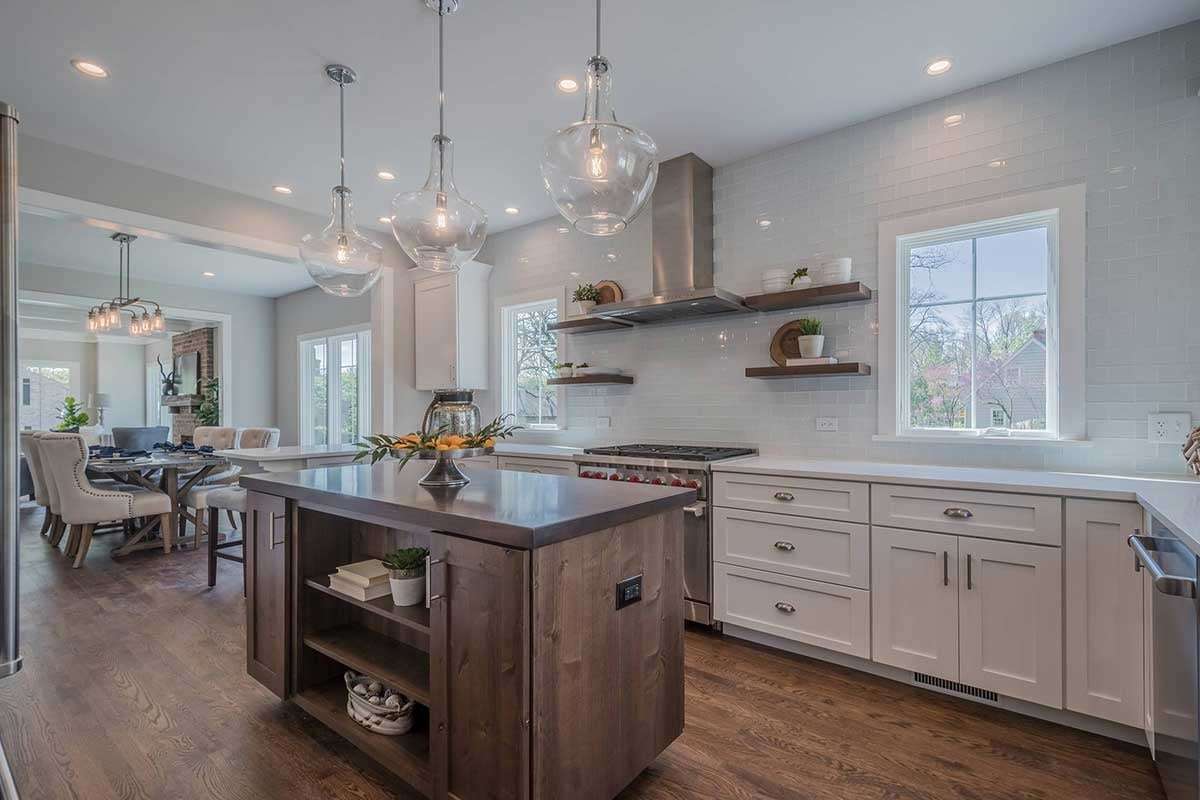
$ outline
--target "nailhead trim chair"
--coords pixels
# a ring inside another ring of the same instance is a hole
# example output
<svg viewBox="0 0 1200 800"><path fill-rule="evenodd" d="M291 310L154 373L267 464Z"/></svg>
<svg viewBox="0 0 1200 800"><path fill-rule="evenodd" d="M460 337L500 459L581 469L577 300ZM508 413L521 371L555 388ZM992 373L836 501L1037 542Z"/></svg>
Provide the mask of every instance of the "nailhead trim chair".
<svg viewBox="0 0 1200 800"><path fill-rule="evenodd" d="M37 433L22 433L21 442L29 467L34 489L34 501L44 509L43 521L40 532L40 536L47 536L54 521L54 515L50 507L50 500L46 488L43 475L41 459Z"/></svg>
<svg viewBox="0 0 1200 800"><path fill-rule="evenodd" d="M43 461L57 488L61 518L72 530L66 551L68 556L75 554L74 567L79 568L86 556L97 523L154 517L145 523L145 528L159 523L163 534L164 552L169 553L174 542L170 522L171 502L168 496L160 492L133 488L121 491L99 490L91 484L86 475L88 452L83 437L77 434L52 434L43 434L39 441Z"/></svg>

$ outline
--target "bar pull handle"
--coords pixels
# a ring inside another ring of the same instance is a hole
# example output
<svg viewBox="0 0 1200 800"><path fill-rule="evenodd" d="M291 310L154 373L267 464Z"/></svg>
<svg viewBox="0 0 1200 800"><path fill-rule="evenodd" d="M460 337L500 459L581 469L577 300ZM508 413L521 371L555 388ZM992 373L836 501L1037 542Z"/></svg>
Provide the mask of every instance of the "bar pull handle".
<svg viewBox="0 0 1200 800"><path fill-rule="evenodd" d="M973 513L969 509L958 507L948 507L943 512L944 516L953 519L969 519L973 517Z"/></svg>
<svg viewBox="0 0 1200 800"><path fill-rule="evenodd" d="M682 510L686 513L690 513L697 518L703 518L705 514L705 504L702 502L695 503L684 506Z"/></svg>
<svg viewBox="0 0 1200 800"><path fill-rule="evenodd" d="M779 501L784 502L791 502L795 500L794 495L788 492L783 491L779 491L774 493L774 498Z"/></svg>
<svg viewBox="0 0 1200 800"><path fill-rule="evenodd" d="M791 604L781 601L774 604L775 608L779 611L786 614L791 614L795 612L795 607Z"/></svg>
<svg viewBox="0 0 1200 800"><path fill-rule="evenodd" d="M1190 577L1166 573L1148 551L1164 549L1157 545L1162 540L1158 537L1134 535L1128 536L1127 543L1134 550L1136 558L1151 575L1155 589L1162 594L1192 599L1197 596L1196 580Z"/></svg>
<svg viewBox="0 0 1200 800"><path fill-rule="evenodd" d="M439 601L445 598L445 595L441 594L434 594L429 596L429 601L432 602Z"/></svg>
<svg viewBox="0 0 1200 800"><path fill-rule="evenodd" d="M943 586L949 586L948 569L948 551L943 551Z"/></svg>
<svg viewBox="0 0 1200 800"><path fill-rule="evenodd" d="M973 563L972 555L968 553L966 557L966 566L967 578L966 587L968 591L973 589L972 565Z"/></svg>
<svg viewBox="0 0 1200 800"><path fill-rule="evenodd" d="M779 550L787 552L795 551L795 545L790 542L781 540L774 543L774 547Z"/></svg>
<svg viewBox="0 0 1200 800"><path fill-rule="evenodd" d="M275 533L276 522L284 520L284 515L282 515L271 512L270 517L270 524L268 532L268 545L270 550L276 549L275 547L283 544L283 538L276 542Z"/></svg>

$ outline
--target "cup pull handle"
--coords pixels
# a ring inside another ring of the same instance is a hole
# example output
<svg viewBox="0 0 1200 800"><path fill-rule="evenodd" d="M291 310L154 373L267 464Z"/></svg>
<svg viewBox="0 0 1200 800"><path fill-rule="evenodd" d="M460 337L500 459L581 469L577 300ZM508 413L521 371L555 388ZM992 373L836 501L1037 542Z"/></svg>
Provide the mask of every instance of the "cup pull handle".
<svg viewBox="0 0 1200 800"><path fill-rule="evenodd" d="M774 492L774 498L779 501L784 502L791 502L795 499L793 494L786 492L782 491Z"/></svg>
<svg viewBox="0 0 1200 800"><path fill-rule="evenodd" d="M969 519L973 517L973 513L969 509L957 507L948 507L943 512L944 516L954 519Z"/></svg>
<svg viewBox="0 0 1200 800"><path fill-rule="evenodd" d="M777 610L786 614L791 614L795 612L795 607L791 604L784 602L776 602L774 605Z"/></svg>
<svg viewBox="0 0 1200 800"><path fill-rule="evenodd" d="M778 541L774 543L774 547L779 550L783 551L790 552L795 550L795 546L793 543L785 541Z"/></svg>

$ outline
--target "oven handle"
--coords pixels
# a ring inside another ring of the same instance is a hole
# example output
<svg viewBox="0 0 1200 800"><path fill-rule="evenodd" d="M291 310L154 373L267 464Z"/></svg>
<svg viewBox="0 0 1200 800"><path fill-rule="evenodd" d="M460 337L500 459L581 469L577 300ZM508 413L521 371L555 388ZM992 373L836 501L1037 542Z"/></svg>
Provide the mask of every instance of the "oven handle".
<svg viewBox="0 0 1200 800"><path fill-rule="evenodd" d="M1141 536L1134 532L1126 540L1135 555L1135 569L1140 571L1143 566L1150 572L1156 590L1163 594L1193 599L1197 597L1196 580L1185 576L1172 575L1165 572L1149 552L1153 550L1161 550L1158 543L1164 540L1160 537Z"/></svg>
<svg viewBox="0 0 1200 800"><path fill-rule="evenodd" d="M686 513L690 513L697 518L703 518L706 511L706 504L703 502L697 502L685 506L681 509Z"/></svg>

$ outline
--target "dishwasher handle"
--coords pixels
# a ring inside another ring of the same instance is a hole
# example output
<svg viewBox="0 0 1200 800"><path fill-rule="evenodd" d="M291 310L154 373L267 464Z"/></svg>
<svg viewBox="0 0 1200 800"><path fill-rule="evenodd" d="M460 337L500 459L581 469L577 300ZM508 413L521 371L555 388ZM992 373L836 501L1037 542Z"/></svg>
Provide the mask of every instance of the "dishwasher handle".
<svg viewBox="0 0 1200 800"><path fill-rule="evenodd" d="M1142 567L1148 570L1152 578L1155 589L1162 594L1194 599L1197 595L1196 581L1194 578L1166 573L1151 554L1151 551L1159 551L1163 549L1158 544L1164 540L1160 537L1143 536L1133 533L1127 539L1128 546L1135 552L1135 568Z"/></svg>

